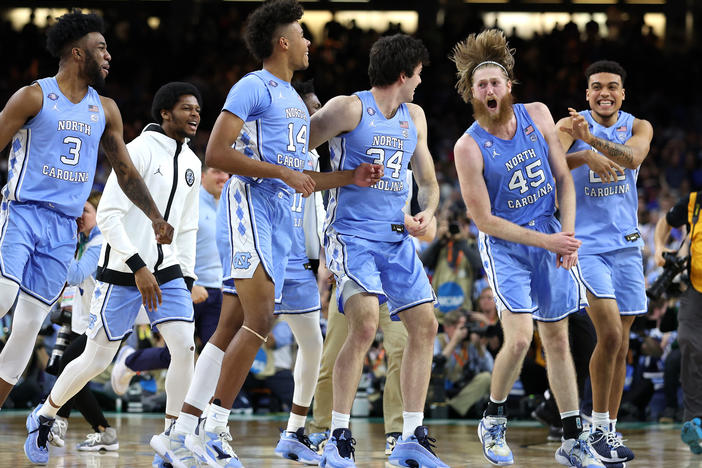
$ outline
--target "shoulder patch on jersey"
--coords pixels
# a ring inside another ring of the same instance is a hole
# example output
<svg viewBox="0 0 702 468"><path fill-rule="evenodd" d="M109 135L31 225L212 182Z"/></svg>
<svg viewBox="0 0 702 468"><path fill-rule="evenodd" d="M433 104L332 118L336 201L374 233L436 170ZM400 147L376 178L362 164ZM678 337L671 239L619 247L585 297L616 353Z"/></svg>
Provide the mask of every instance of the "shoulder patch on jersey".
<svg viewBox="0 0 702 468"><path fill-rule="evenodd" d="M47 95L48 98L54 101L58 100L58 95L52 92Z"/></svg>
<svg viewBox="0 0 702 468"><path fill-rule="evenodd" d="M368 107L367 109L367 113L372 116L376 113L375 109L371 108L373 107Z"/></svg>
<svg viewBox="0 0 702 468"><path fill-rule="evenodd" d="M491 148L493 146L493 142L490 140L488 140L484 142L484 147L487 148Z"/></svg>
<svg viewBox="0 0 702 468"><path fill-rule="evenodd" d="M268 84L273 87L277 87L278 85L278 83L277 82L273 80L269 80Z"/></svg>
<svg viewBox="0 0 702 468"><path fill-rule="evenodd" d="M194 173L192 169L188 168L185 172L185 180L188 186L192 186L193 185L195 180Z"/></svg>

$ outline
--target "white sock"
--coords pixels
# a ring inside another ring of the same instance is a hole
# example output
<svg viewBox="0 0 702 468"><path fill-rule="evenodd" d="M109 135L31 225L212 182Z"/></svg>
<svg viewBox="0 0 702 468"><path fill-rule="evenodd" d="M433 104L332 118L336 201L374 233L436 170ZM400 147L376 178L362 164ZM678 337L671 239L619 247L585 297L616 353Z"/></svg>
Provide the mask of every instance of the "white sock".
<svg viewBox="0 0 702 468"><path fill-rule="evenodd" d="M194 434L199 420L198 417L181 411L181 412L176 421L173 431L179 433Z"/></svg>
<svg viewBox="0 0 702 468"><path fill-rule="evenodd" d="M616 433L616 429L617 419L610 419L609 422L609 431L613 433Z"/></svg>
<svg viewBox="0 0 702 468"><path fill-rule="evenodd" d="M609 412L605 412L601 413L593 411L592 414L592 426L594 430L600 429L601 431L606 432L609 430L610 419L609 418Z"/></svg>
<svg viewBox="0 0 702 468"><path fill-rule="evenodd" d="M165 426L164 432L168 431L171 426L171 425L175 423L176 419L172 419L167 417L165 419Z"/></svg>
<svg viewBox="0 0 702 468"><path fill-rule="evenodd" d="M423 412L407 412L403 411L403 428L402 439L407 440L411 436L413 436L416 428L422 425L423 419Z"/></svg>
<svg viewBox="0 0 702 468"><path fill-rule="evenodd" d="M217 430L227 426L230 412L230 409L223 408L213 403L210 406L208 417L205 423L205 428L206 432L217 432Z"/></svg>
<svg viewBox="0 0 702 468"><path fill-rule="evenodd" d="M346 414L335 412L337 411L332 411L332 415L330 432L333 433L334 430L340 428L349 428L350 414Z"/></svg>
<svg viewBox="0 0 702 468"><path fill-rule="evenodd" d="M306 419L306 415L298 415L291 412L289 418L287 426L287 432L295 432L301 427L305 426Z"/></svg>
<svg viewBox="0 0 702 468"><path fill-rule="evenodd" d="M42 406L37 413L38 416L43 416L48 418L55 419L57 413L60 408L55 408L49 403L48 399L42 404Z"/></svg>

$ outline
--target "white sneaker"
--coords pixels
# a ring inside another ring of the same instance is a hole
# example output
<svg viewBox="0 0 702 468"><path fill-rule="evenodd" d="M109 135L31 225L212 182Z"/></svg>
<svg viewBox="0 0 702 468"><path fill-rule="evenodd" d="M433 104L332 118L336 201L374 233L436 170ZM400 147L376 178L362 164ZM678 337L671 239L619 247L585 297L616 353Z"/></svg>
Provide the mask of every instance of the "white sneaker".
<svg viewBox="0 0 702 468"><path fill-rule="evenodd" d="M136 373L127 367L125 363L127 357L134 353L135 349L125 344L120 350L114 364L111 375L111 385L113 390L117 395L121 395L125 394L129 386L129 384L132 378Z"/></svg>
<svg viewBox="0 0 702 468"><path fill-rule="evenodd" d="M150 441L150 445L162 458L162 462L171 464L173 468L195 468L199 466L199 460L185 445L186 434L182 433L177 433L171 429L170 433L165 432L153 436Z"/></svg>
<svg viewBox="0 0 702 468"><path fill-rule="evenodd" d="M119 449L119 445L115 428L107 427L104 432L100 432L88 434L85 441L82 442L77 445L77 450L82 451L98 451L102 450L111 451L115 451Z"/></svg>
<svg viewBox="0 0 702 468"><path fill-rule="evenodd" d="M207 466L214 468L244 468L230 444L233 439L228 428L223 426L215 428L214 432L208 432L200 428L200 435L188 435L185 440L186 447L194 453L199 459L204 459Z"/></svg>
<svg viewBox="0 0 702 468"><path fill-rule="evenodd" d="M64 441L67 430L68 423L67 419L63 418L59 416L56 416L49 435L48 440L51 445L58 447L64 447L65 443Z"/></svg>

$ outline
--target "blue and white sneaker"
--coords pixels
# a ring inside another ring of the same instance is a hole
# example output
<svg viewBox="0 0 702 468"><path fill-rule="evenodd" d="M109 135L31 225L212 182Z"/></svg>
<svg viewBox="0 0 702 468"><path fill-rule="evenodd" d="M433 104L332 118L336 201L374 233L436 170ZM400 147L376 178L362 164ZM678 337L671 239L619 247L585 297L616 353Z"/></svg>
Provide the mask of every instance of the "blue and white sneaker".
<svg viewBox="0 0 702 468"><path fill-rule="evenodd" d="M700 418L693 418L693 419L684 423L681 432L681 438L683 442L689 446L693 454L702 454L702 446L699 444L702 440L702 430Z"/></svg>
<svg viewBox="0 0 702 468"><path fill-rule="evenodd" d="M172 468L171 464L164 461L162 457L157 453L156 453L152 462L152 468Z"/></svg>
<svg viewBox="0 0 702 468"><path fill-rule="evenodd" d="M318 465L321 457L314 449L310 440L304 433L304 427L301 427L295 432L282 431L280 437L279 441L275 448L274 452L282 458L293 460L304 464L313 465Z"/></svg>
<svg viewBox="0 0 702 468"><path fill-rule="evenodd" d="M481 420L478 429L478 434L483 447L483 452L485 457L490 463L500 466L510 465L514 464L513 454L506 442L505 436L507 419L503 417L489 416L484 416Z"/></svg>
<svg viewBox="0 0 702 468"><path fill-rule="evenodd" d="M400 436L388 460L391 465L403 467L440 468L449 468L448 465L441 461L433 451L435 439L428 437L428 429L424 426L419 426L415 430L413 435L404 440Z"/></svg>
<svg viewBox="0 0 702 468"><path fill-rule="evenodd" d="M580 468L604 468L605 466L597 457L589 442L589 436L586 432L582 432L578 438L574 439L567 439L562 441L562 445L557 451L555 455L556 462L569 467Z"/></svg>
<svg viewBox="0 0 702 468"><path fill-rule="evenodd" d="M357 442L353 438L350 430L346 428L340 428L334 430L331 436L325 445L319 465L324 468L355 468L355 450L354 446Z"/></svg>
<svg viewBox="0 0 702 468"><path fill-rule="evenodd" d="M401 432L392 432L386 434L385 455L387 456L391 455L396 445L398 440L402 434Z"/></svg>
<svg viewBox="0 0 702 468"><path fill-rule="evenodd" d="M54 418L48 418L37 414L42 405L40 404L29 414L26 420L26 426L28 433L24 446L24 450L25 454L30 461L35 464L44 465L48 464L49 454L47 444L50 432L54 422Z"/></svg>
<svg viewBox="0 0 702 468"><path fill-rule="evenodd" d="M634 459L634 455L633 451L624 445L622 440L613 433L609 431L605 432L598 428L589 436L589 442L595 454L602 462L608 463L623 463Z"/></svg>
<svg viewBox="0 0 702 468"><path fill-rule="evenodd" d="M198 460L190 450L185 445L186 434L182 433L177 433L172 430L168 430L170 431L159 434L153 436L150 441L150 445L162 459L162 463L172 465L173 468L197 468L198 464ZM152 464L156 462L155 458Z"/></svg>
<svg viewBox="0 0 702 468"><path fill-rule="evenodd" d="M206 431L201 427L199 431L200 435L195 435L189 434L185 442L186 446L208 466L214 468L244 468L230 444L233 439L227 426L217 427L213 432Z"/></svg>
<svg viewBox="0 0 702 468"><path fill-rule="evenodd" d="M312 445L312 447L315 451L321 455L324 446L329 438L329 430L322 432L312 433L308 436Z"/></svg>

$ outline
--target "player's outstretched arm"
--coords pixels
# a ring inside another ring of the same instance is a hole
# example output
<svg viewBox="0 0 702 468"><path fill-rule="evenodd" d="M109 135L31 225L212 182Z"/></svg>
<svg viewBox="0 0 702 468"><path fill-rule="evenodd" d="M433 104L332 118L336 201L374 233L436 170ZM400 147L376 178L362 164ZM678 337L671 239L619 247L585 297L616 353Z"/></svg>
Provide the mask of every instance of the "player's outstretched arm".
<svg viewBox="0 0 702 468"><path fill-rule="evenodd" d="M0 151L5 148L12 138L22 127L29 119L37 115L42 108L43 100L41 89L37 83L20 89L13 94L8 101L0 114Z"/></svg>
<svg viewBox="0 0 702 468"><path fill-rule="evenodd" d="M152 198L141 176L135 168L129 155L123 139L123 125L120 112L114 100L100 96L106 118L106 126L101 139L101 146L114 171L121 189L124 193L152 222L152 226L158 243L165 244L171 244L173 237L173 227L165 221Z"/></svg>
<svg viewBox="0 0 702 468"><path fill-rule="evenodd" d="M224 110L219 114L212 131L206 149L205 163L209 166L229 173L248 177L271 178L277 178L282 180L291 187L307 196L314 191L314 180L307 175L290 169L286 167L252 159L233 148L244 124L243 120L229 111Z"/></svg>

